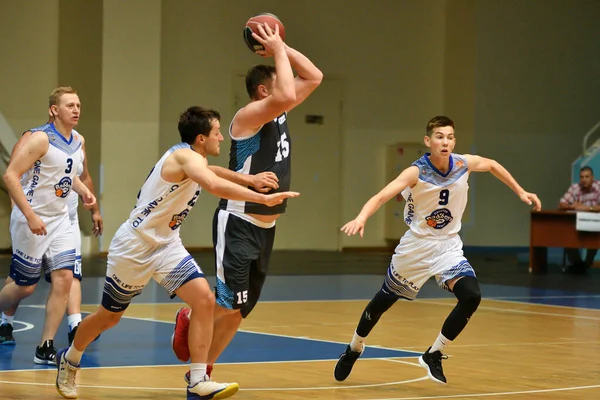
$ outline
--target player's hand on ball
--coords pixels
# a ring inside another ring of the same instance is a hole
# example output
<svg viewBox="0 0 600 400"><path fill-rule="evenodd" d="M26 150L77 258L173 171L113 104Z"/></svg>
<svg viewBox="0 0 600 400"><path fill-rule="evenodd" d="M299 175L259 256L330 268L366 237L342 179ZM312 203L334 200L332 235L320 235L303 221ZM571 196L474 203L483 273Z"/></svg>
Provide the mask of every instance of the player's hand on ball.
<svg viewBox="0 0 600 400"><path fill-rule="evenodd" d="M284 43L279 34L279 28L276 24L274 32L269 25L261 24L257 27L259 34L253 32L252 35L254 39L255 39L264 46L265 50L256 51L256 53L264 57L271 57L276 51L284 50Z"/></svg>

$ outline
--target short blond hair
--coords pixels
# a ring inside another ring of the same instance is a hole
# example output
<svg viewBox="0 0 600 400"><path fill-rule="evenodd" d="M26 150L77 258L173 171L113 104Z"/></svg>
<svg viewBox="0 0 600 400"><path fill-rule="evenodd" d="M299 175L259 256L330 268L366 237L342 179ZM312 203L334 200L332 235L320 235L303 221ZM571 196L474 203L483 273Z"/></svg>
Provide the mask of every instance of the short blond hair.
<svg viewBox="0 0 600 400"><path fill-rule="evenodd" d="M54 105L54 106L58 106L61 96L65 94L77 94L77 93L72 87L68 86L64 87L58 87L56 88L50 93L49 98L49 108Z"/></svg>

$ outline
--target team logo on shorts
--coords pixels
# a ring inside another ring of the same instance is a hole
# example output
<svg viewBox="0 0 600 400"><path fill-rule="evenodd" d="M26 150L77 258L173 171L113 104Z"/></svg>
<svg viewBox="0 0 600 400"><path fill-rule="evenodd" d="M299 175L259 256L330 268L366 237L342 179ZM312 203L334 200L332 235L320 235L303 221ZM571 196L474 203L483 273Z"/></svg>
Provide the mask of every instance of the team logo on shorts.
<svg viewBox="0 0 600 400"><path fill-rule="evenodd" d="M54 185L55 193L56 197L66 198L70 192L71 190L72 182L70 178L68 177L63 177L59 182L59 183Z"/></svg>
<svg viewBox="0 0 600 400"><path fill-rule="evenodd" d="M426 217L427 225L435 229L441 229L448 225L453 219L450 211L446 208L442 208L434 211L428 216Z"/></svg>
<svg viewBox="0 0 600 400"><path fill-rule="evenodd" d="M175 230L180 227L183 222L189 213L189 210L186 209L180 213L172 216L172 220L170 221L169 226L172 230Z"/></svg>

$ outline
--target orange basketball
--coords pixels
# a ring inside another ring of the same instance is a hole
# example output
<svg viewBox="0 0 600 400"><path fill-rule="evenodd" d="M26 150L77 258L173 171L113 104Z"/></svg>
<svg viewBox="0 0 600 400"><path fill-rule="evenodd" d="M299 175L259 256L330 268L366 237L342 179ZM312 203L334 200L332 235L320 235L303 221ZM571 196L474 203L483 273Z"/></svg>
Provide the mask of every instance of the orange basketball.
<svg viewBox="0 0 600 400"><path fill-rule="evenodd" d="M270 13L261 13L250 18L246 23L244 29L244 40L249 49L254 52L264 50L264 46L252 37L252 32L259 34L258 27L259 24L267 24L274 32L277 24L279 28L279 34L283 41L285 38L285 30L284 26L278 17Z"/></svg>

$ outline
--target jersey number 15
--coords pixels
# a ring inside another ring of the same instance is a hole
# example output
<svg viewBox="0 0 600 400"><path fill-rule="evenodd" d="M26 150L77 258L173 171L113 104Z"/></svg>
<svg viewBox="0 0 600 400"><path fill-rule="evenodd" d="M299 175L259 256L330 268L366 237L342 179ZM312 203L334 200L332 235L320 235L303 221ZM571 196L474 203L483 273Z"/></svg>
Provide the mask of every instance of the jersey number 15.
<svg viewBox="0 0 600 400"><path fill-rule="evenodd" d="M289 156L290 146L289 142L287 141L287 137L286 133L282 133L280 141L277 142L277 146L278 146L276 155L275 162L279 162L288 157Z"/></svg>

